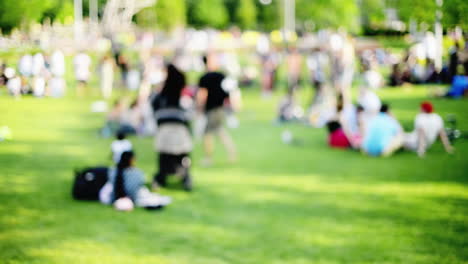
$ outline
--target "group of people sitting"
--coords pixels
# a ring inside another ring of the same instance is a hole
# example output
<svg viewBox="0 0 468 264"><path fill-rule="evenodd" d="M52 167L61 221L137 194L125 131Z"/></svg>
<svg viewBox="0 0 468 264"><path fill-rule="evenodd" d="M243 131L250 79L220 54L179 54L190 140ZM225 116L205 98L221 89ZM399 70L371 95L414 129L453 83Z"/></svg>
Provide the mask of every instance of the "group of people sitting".
<svg viewBox="0 0 468 264"><path fill-rule="evenodd" d="M52 54L44 56L44 54L40 52L33 55L29 54L23 55L18 62L18 70L10 66L5 62L0 64L0 87L5 86L10 94L15 97L19 97L24 94L30 94L39 97L49 96L54 97L60 97L64 95L66 87L66 83L64 79L65 71L65 59L64 55L60 50L56 50Z"/></svg>
<svg viewBox="0 0 468 264"><path fill-rule="evenodd" d="M455 42L454 46L449 50L448 57L448 61L446 65L442 65L442 69L437 70L434 58L427 56L423 46L419 43L409 50L404 58L399 62L393 64L391 73L389 79L389 86L399 86L408 83L425 83L429 84L440 83L450 84L448 91L441 92L438 96L457 98L468 95L468 42L465 42L465 47L461 48L459 43Z"/></svg>
<svg viewBox="0 0 468 264"><path fill-rule="evenodd" d="M351 148L360 150L364 153L371 156L390 156L396 151L402 148L407 150L416 152L421 158L432 145L439 137L448 153L453 153L454 149L451 145L444 128L443 120L438 114L434 112L434 106L429 102L421 102L420 112L416 117L414 123L414 131L406 133L396 118L392 115L388 104L381 104L378 113L366 111L366 109L360 105L355 108L352 106L343 107L341 102L338 105L338 116L333 120L327 123L327 127L329 132L328 141L329 146L336 148Z"/></svg>
<svg viewBox="0 0 468 264"><path fill-rule="evenodd" d="M126 134L139 135L152 135L155 130L151 107L149 103L142 98L136 98L130 105L124 97L117 99L107 115L105 124L99 133L104 137L110 137L121 131Z"/></svg>

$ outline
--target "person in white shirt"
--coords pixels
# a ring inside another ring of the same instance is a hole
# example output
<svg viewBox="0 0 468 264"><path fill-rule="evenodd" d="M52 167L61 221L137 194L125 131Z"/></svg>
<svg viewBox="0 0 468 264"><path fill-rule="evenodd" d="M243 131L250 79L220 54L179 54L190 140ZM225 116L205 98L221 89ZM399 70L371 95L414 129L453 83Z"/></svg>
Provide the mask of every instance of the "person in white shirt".
<svg viewBox="0 0 468 264"><path fill-rule="evenodd" d="M102 59L101 66L101 91L104 98L107 99L111 97L112 93L113 86L114 72L114 62L111 57L107 56L106 56Z"/></svg>
<svg viewBox="0 0 468 264"><path fill-rule="evenodd" d="M404 143L404 147L409 150L417 152L419 157L423 157L430 146L436 141L437 137L440 137L441 140L447 153L453 153L454 149L451 145L445 131L443 123L443 119L437 114L433 112L434 110L432 104L429 102L423 102L421 105L421 112L416 116L414 126L414 131L405 135Z"/></svg>
<svg viewBox="0 0 468 264"><path fill-rule="evenodd" d="M16 71L12 68L9 67L5 69L5 75L8 79L7 83L6 85L10 93L15 97L20 97L21 95L21 88L22 82L21 77L20 77L16 75Z"/></svg>
<svg viewBox="0 0 468 264"><path fill-rule="evenodd" d="M53 97L61 97L65 94L66 83L64 79L66 65L65 67L65 58L63 52L60 50L55 50L50 59L50 72L52 76L48 81L49 95Z"/></svg>
<svg viewBox="0 0 468 264"><path fill-rule="evenodd" d="M37 53L33 56L32 71L33 76L37 76L36 77L41 75L45 66L45 61L44 57L42 53Z"/></svg>
<svg viewBox="0 0 468 264"><path fill-rule="evenodd" d="M112 142L111 144L112 158L115 163L119 163L122 153L126 152L127 151L132 151L133 147L131 142L130 141L126 139L125 134L121 132L117 132L117 139Z"/></svg>
<svg viewBox="0 0 468 264"><path fill-rule="evenodd" d="M28 78L32 75L33 62L33 58L30 54L26 54L22 56L19 62L18 68L21 75Z"/></svg>
<svg viewBox="0 0 468 264"><path fill-rule="evenodd" d="M64 79L61 77L55 76L57 77L53 77L48 81L49 91L49 95L56 98L64 96L66 87L66 83Z"/></svg>
<svg viewBox="0 0 468 264"><path fill-rule="evenodd" d="M378 114L381 106L381 101L376 93L365 87L361 87L359 95L357 100L359 104L364 108L364 111L370 115L373 115Z"/></svg>
<svg viewBox="0 0 468 264"><path fill-rule="evenodd" d="M51 64L50 66L52 75L55 77L63 77L65 73L65 60L64 55L60 50L56 50L52 55L50 60Z"/></svg>
<svg viewBox="0 0 468 264"><path fill-rule="evenodd" d="M79 52L75 57L73 63L74 63L75 77L78 83L77 87L77 91L78 95L82 95L84 87L86 87L87 83L89 79L90 75L91 58L86 53L82 52Z"/></svg>

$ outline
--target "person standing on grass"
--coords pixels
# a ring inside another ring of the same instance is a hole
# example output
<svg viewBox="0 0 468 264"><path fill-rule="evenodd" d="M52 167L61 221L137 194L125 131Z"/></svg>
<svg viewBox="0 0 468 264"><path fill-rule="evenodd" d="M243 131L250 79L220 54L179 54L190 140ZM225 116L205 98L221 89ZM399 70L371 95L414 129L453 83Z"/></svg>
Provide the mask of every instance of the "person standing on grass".
<svg viewBox="0 0 468 264"><path fill-rule="evenodd" d="M383 104L378 115L372 118L367 126L361 147L364 153L373 156L389 156L401 147L403 142L403 135L401 126L398 122L389 112L389 107L387 104Z"/></svg>
<svg viewBox="0 0 468 264"><path fill-rule="evenodd" d="M192 179L189 170L191 165L191 161L189 156L193 146L192 139L189 128L189 118L180 103L181 94L186 84L185 75L181 72L172 64L167 66L167 78L160 93L153 98L152 102L152 106L158 128L156 134L155 147L158 154L158 160L159 168L154 177L153 184L154 189L165 186L167 178L170 174L174 174L182 179L183 186L186 191L192 190Z"/></svg>
<svg viewBox="0 0 468 264"><path fill-rule="evenodd" d="M111 97L113 88L114 70L114 61L111 57L107 55L103 57L101 64L101 92L103 96L105 99L109 99Z"/></svg>
<svg viewBox="0 0 468 264"><path fill-rule="evenodd" d="M451 154L453 153L454 149L451 145L447 135L444 129L443 120L437 113L434 113L433 105L429 102L423 102L421 105L421 111L416 117L414 123L414 131L410 133L405 134L404 147L409 150L417 152L419 157L423 157L431 145L436 141L437 137L439 137L443 144L446 151Z"/></svg>
<svg viewBox="0 0 468 264"><path fill-rule="evenodd" d="M229 93L223 88L223 82L226 78L224 74L218 71L219 69L219 65L215 54L209 54L203 58L207 71L199 81L199 88L196 97L198 108L199 111L205 114L207 122L206 125L203 138L204 157L203 161L203 165L208 166L212 164L212 160L214 148L214 136L218 136L228 153L229 162L234 162L236 159L236 149L233 141L231 137L228 133L224 125L225 123L225 117L224 102L229 101L234 108L237 108L236 103L230 99Z"/></svg>
<svg viewBox="0 0 468 264"><path fill-rule="evenodd" d="M288 51L287 57L286 58L286 62L288 78L288 94L293 96L293 98L295 94L299 88L302 63L302 57L296 47L291 47Z"/></svg>
<svg viewBox="0 0 468 264"><path fill-rule="evenodd" d="M73 63L74 64L75 76L77 83L77 93L80 97L84 94L84 90L87 86L89 80L90 74L91 59L89 55L82 51L80 51L75 57Z"/></svg>

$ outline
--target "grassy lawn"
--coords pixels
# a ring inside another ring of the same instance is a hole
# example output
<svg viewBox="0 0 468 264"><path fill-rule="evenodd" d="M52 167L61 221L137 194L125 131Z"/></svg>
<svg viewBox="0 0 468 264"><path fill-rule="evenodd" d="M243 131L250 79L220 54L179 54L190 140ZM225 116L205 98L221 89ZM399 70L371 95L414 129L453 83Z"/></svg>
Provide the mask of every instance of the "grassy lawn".
<svg viewBox="0 0 468 264"><path fill-rule="evenodd" d="M455 155L446 155L440 142L432 147L425 159L420 159L413 153L401 152L390 158L371 158L352 151L340 151L327 148L324 129L315 129L299 125L275 126L273 122L278 96L269 101L261 100L256 91L245 92L245 108L240 115L241 127L232 132L239 149L240 159L236 165L229 165L221 148L217 148L217 165L211 168L199 167L201 152L199 144L194 152L194 169L195 191L189 194L176 190L163 190L175 201L163 211L151 212L139 209L129 213L118 212L99 203L74 201L71 197L72 172L74 168L89 165L109 164L110 140L97 137L97 128L103 124L103 115L90 113L91 99L78 99L71 96L62 99L10 98L3 93L0 97L0 126L7 125L13 130L13 140L0 143L0 263L48 263L66 264L137 263L186 264L237 263L241 264L312 263L468 263L468 141L457 141ZM426 98L428 87L381 90L380 95L394 107L394 112L407 129L411 128L420 101ZM138 167L144 170L149 182L156 166L151 138L131 138L136 150ZM457 114L460 129L468 130L468 102L463 100L434 99L435 109L444 117L450 113ZM286 145L281 142L281 132L287 128L300 140L301 145ZM309 96L303 92L304 101Z"/></svg>

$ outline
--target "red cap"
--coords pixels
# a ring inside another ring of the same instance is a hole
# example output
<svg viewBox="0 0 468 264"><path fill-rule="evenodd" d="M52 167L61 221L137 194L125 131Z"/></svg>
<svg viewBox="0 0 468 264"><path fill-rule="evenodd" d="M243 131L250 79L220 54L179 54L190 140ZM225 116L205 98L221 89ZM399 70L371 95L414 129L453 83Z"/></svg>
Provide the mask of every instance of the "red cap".
<svg viewBox="0 0 468 264"><path fill-rule="evenodd" d="M428 113L432 113L434 110L433 105L429 102L426 101L421 103L421 108L423 112Z"/></svg>

